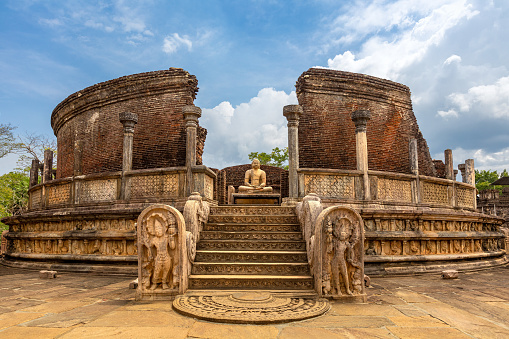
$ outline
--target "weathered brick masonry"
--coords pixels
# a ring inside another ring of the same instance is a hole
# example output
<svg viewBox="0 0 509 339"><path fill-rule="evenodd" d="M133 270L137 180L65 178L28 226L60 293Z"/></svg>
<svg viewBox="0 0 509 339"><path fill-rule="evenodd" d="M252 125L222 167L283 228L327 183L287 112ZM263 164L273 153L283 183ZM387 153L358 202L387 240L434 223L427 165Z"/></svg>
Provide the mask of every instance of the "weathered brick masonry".
<svg viewBox="0 0 509 339"><path fill-rule="evenodd" d="M409 150L409 140L413 138L418 140L419 160L419 170L421 175L436 176L427 144L420 131L412 109L409 88L399 83L361 74L339 71L311 68L300 76L296 84L298 100L304 111L299 123L299 168L356 169L355 128L350 114L357 109L369 109L373 115L367 125L368 159L369 169L389 172L410 173Z"/></svg>
<svg viewBox="0 0 509 339"><path fill-rule="evenodd" d="M196 77L181 69L171 68L167 70L142 73L123 77L94 85L71 95L59 104L52 113L51 123L57 139L59 154L57 168L57 178L69 177L75 174L86 174L101 173L122 170L123 127L119 120L119 113L129 111L138 115L138 123L135 128L133 155L133 170L140 169L185 166L186 135L182 110L183 106L192 104L198 90ZM201 164L206 131L203 127L197 127L197 163ZM80 169L75 173L75 168Z"/></svg>

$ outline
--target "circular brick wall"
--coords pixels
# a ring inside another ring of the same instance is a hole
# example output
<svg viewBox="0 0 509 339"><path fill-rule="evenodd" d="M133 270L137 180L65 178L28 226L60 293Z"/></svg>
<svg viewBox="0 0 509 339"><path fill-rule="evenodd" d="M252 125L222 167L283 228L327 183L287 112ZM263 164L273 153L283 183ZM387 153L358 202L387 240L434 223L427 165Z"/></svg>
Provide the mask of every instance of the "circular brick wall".
<svg viewBox="0 0 509 339"><path fill-rule="evenodd" d="M91 86L71 95L59 104L52 113L51 123L58 142L57 179L80 174L90 174L122 170L123 127L119 120L119 113L127 111L138 114L138 122L135 127L133 153L133 169L161 168L185 165L185 151L186 139L185 126L182 110L183 106L192 104L198 90L196 77L181 69L172 68L166 70L135 74L108 81ZM207 130L199 126L197 133L197 161L200 165Z"/></svg>
<svg viewBox="0 0 509 339"><path fill-rule="evenodd" d="M368 165L370 170L375 170L402 173L410 173L409 148L409 140L414 138L418 141L419 171L421 175L436 176L427 144L420 131L412 109L409 88L399 83L361 74L323 69L311 68L300 76L296 85L298 100L304 111L299 123L299 167L306 168L356 169L355 127L350 114L357 109L367 109L371 111L371 118L367 125Z"/></svg>

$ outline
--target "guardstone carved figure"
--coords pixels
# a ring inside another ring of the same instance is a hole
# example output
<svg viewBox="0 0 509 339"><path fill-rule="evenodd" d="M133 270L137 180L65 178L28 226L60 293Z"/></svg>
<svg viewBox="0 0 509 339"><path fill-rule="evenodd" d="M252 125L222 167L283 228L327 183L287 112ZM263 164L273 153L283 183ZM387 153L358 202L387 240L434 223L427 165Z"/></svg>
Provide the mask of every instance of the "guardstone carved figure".
<svg viewBox="0 0 509 339"><path fill-rule="evenodd" d="M179 293L183 292L187 286L184 276L187 276L187 261L185 227L184 219L181 213L173 207L158 204L146 208L140 215L138 219L138 262L139 268L138 275L139 283L137 293L137 299L170 299ZM186 258L182 257L186 252Z"/></svg>
<svg viewBox="0 0 509 339"><path fill-rule="evenodd" d="M316 225L317 229L315 233L320 233L320 245L315 245L315 251L320 251L321 271L315 271L314 274L320 274L322 291L318 291L320 295L336 299L349 298L355 298L361 301L366 301L366 296L364 289L364 227L362 219L358 213L349 208L338 206L334 206L328 208L321 212L316 221Z"/></svg>

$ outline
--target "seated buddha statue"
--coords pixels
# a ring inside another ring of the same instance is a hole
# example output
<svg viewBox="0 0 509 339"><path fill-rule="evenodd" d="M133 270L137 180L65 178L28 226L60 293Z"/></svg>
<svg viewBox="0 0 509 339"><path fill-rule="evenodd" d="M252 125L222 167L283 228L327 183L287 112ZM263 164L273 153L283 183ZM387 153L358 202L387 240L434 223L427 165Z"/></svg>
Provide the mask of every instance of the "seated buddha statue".
<svg viewBox="0 0 509 339"><path fill-rule="evenodd" d="M239 186L238 192L249 193L259 193L261 192L268 193L272 192L272 187L266 185L266 172L260 169L260 162L257 158L252 161L252 169L246 171L244 185Z"/></svg>

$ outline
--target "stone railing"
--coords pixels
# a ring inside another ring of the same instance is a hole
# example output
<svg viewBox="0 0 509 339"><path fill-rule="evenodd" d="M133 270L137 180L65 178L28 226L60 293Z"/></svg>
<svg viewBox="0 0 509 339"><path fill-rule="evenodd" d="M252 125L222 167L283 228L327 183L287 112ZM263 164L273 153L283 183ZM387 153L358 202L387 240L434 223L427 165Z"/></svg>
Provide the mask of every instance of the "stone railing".
<svg viewBox="0 0 509 339"><path fill-rule="evenodd" d="M406 174L375 171L368 171L370 192L370 200L364 200L364 190L363 175L361 171L355 170L308 169L300 168L298 172L299 180L299 199L311 193L317 194L325 204L340 202L346 203L371 202L392 205L422 205L441 208L456 208L472 210L476 210L476 190L475 186L452 180Z"/></svg>
<svg viewBox="0 0 509 339"><path fill-rule="evenodd" d="M34 210L80 206L110 204L114 202L155 202L172 199L186 200L186 167L180 167L155 169L135 170L125 172L123 178L121 172L116 172L66 178L48 181L43 184L33 186L29 191L29 210ZM193 190L199 193L207 201L213 201L215 174L205 166L194 166L192 170ZM122 190L126 191L123 196Z"/></svg>

